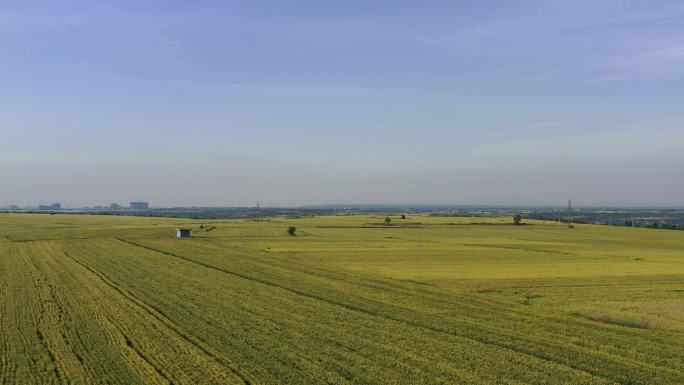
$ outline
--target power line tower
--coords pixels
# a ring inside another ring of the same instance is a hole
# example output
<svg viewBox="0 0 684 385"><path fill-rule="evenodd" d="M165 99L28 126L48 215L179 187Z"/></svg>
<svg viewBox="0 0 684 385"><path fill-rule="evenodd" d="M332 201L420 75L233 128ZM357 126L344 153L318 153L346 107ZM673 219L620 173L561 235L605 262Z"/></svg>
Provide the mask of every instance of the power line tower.
<svg viewBox="0 0 684 385"><path fill-rule="evenodd" d="M257 221L261 220L260 219L260 204L261 203L257 202L256 209L256 213Z"/></svg>
<svg viewBox="0 0 684 385"><path fill-rule="evenodd" d="M571 201L569 198L568 203L568 228L573 228L572 221L572 208Z"/></svg>

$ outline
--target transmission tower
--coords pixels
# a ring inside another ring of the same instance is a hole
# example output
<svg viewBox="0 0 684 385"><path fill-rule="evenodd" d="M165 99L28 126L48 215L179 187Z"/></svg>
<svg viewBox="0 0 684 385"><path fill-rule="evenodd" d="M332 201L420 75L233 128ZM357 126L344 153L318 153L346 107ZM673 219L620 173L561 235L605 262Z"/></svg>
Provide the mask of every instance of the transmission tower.
<svg viewBox="0 0 684 385"><path fill-rule="evenodd" d="M568 228L572 228L573 227L572 222L572 208L571 201L569 198L568 203Z"/></svg>

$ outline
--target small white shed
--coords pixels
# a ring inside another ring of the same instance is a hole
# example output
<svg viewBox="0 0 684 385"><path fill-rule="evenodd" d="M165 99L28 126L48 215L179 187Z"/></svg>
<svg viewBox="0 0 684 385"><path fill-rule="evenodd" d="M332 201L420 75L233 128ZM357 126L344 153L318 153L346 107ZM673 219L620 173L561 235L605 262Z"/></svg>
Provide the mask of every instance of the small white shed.
<svg viewBox="0 0 684 385"><path fill-rule="evenodd" d="M175 230L178 238L189 238L191 235L191 229L180 228Z"/></svg>

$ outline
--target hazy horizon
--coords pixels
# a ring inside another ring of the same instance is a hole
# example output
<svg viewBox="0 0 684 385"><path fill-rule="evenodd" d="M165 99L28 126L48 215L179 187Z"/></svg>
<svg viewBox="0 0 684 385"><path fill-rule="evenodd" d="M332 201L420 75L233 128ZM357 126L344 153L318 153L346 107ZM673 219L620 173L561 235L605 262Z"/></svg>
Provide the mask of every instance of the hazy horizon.
<svg viewBox="0 0 684 385"><path fill-rule="evenodd" d="M3 60L0 79L0 206L60 203L67 207L93 206L142 200L154 206L215 206L361 204L561 205L571 198L579 206L684 207L684 4L676 1L588 1L454 2L446 1L374 3L359 1L336 2L114 1L9 1L0 4L0 40Z"/></svg>
<svg viewBox="0 0 684 385"><path fill-rule="evenodd" d="M346 202L311 204L298 204L286 205L270 202L254 202L237 205L224 206L187 204L170 206L154 204L156 202L142 201L149 204L149 209L153 210L158 209L230 209L234 208L241 209L249 208L254 209L258 207L264 209L337 208L381 208L385 207L392 208L396 207L421 209L426 208L473 209L510 209L514 208L525 209L552 209L567 210L568 200L546 203L494 203L488 202L474 203L452 202L397 202L393 203L371 202L365 202L350 203ZM654 210L684 210L684 205L623 204L617 204L609 202L589 204L573 201L572 206L573 210L578 209L613 209L618 210L622 209L629 210L635 209ZM38 203L23 205L17 205L19 210L37 210L39 205L50 205L54 203L60 203L62 210L98 209L111 210L110 204L119 204L121 209L125 210L130 209L129 202L118 201L92 205L73 206L65 205L60 202L46 201ZM0 206L0 209L8 209L11 205Z"/></svg>

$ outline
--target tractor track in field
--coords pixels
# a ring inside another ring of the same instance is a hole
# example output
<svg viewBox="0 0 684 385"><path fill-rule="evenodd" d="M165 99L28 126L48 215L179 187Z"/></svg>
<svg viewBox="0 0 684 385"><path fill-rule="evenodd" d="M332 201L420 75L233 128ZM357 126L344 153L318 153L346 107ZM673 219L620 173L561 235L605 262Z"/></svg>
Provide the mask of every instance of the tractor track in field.
<svg viewBox="0 0 684 385"><path fill-rule="evenodd" d="M572 255L572 253L555 250L528 248L512 246L499 246L483 244L473 243L460 243L460 245L471 247L475 247L496 249L500 249L522 251L529 252L542 253L564 255Z"/></svg>
<svg viewBox="0 0 684 385"><path fill-rule="evenodd" d="M164 325L174 332L190 345L194 346L206 354L235 375L246 385L258 385L258 383L251 379L225 357L221 353L217 352L193 335L183 329L167 317L161 310L139 298L110 280L107 276L65 251L64 250L63 254L72 260L95 275L107 285L122 295L130 301L143 309ZM132 346L132 341L126 337L126 344L133 349L149 364L149 360L147 360L135 346ZM165 375L161 374L171 385L175 383ZM152 365L155 370L159 372L158 366Z"/></svg>
<svg viewBox="0 0 684 385"><path fill-rule="evenodd" d="M41 299L38 301L39 305L39 314L36 323L36 336L40 344L46 352L53 366L52 371L59 384L68 383L72 382L64 375L57 356L48 343L48 338L41 328L46 322L45 320L47 311L46 307L46 303L51 302L56 304L59 308L59 312L62 313L62 305L58 303L54 295L54 288L48 283L50 299ZM36 271L40 272L41 270L34 260L31 259L30 261ZM40 278L34 277L34 287L40 287Z"/></svg>
<svg viewBox="0 0 684 385"><path fill-rule="evenodd" d="M122 334L124 338L126 345L136 353L141 360L154 369L156 373L168 383L168 385L176 385L172 378L155 362L149 358L147 354L146 354L136 345L134 341L119 328L118 329Z"/></svg>
<svg viewBox="0 0 684 385"><path fill-rule="evenodd" d="M475 338L472 336L452 332L447 330L418 323L399 318L372 312L366 309L348 304L338 302L291 288L275 284L266 280L228 270L217 266L160 249L155 248L117 237L116 240L154 252L177 258L200 266L251 281L290 292L296 295L320 301L336 306L342 307L352 311L400 323L412 327L465 339L486 345L493 346L525 356L568 368L611 383L619 384L620 383L610 378L583 368L578 365L573 365L557 361L542 355L537 355L521 349L516 349L504 343L500 343L489 338ZM638 362L633 362L637 367L641 368Z"/></svg>

